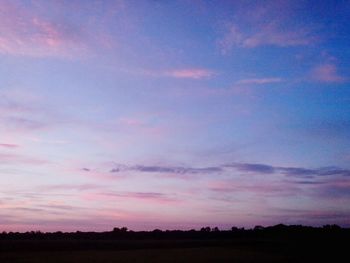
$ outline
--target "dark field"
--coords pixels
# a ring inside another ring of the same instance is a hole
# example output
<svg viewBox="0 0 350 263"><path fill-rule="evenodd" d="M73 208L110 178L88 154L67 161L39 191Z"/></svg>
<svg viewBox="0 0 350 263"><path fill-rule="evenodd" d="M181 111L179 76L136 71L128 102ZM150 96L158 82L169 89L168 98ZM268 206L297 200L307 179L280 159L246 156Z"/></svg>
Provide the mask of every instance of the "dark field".
<svg viewBox="0 0 350 263"><path fill-rule="evenodd" d="M0 257L1 262L35 262L70 263L77 262L96 263L119 262L288 262L294 258L278 253L270 253L246 247L200 247L198 248L185 248L163 249L140 249L136 250L106 251L97 250L75 251L45 252L20 252L22 253L10 252L2 253Z"/></svg>
<svg viewBox="0 0 350 263"><path fill-rule="evenodd" d="M214 232L192 231L156 231L148 232L116 231L100 233L63 233L57 234L30 233L0 234L0 263L33 262L91 263L118 262L316 262L320 261L337 262L349 262L348 248L350 243L350 234L348 229L333 229L293 228L287 227L285 228L274 228L255 230L218 231Z"/></svg>

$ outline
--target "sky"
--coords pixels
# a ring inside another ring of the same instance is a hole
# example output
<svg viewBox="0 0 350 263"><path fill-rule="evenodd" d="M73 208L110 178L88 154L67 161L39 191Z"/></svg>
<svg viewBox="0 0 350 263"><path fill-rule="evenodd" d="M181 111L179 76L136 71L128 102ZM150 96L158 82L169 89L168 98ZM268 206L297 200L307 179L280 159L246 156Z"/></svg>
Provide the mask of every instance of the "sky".
<svg viewBox="0 0 350 263"><path fill-rule="evenodd" d="M134 230L171 229L198 229L204 226L217 226L221 229L283 223L319 226L332 223L350 228L350 1L294 1L124 0L117 1L41 0L0 0L0 231L105 231L124 226Z"/></svg>

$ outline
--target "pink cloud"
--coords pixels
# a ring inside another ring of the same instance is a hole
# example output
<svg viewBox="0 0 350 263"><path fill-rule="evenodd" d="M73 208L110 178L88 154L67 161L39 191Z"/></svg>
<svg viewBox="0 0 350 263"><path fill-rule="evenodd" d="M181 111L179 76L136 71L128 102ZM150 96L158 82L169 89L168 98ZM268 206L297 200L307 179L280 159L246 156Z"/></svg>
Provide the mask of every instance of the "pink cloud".
<svg viewBox="0 0 350 263"><path fill-rule="evenodd" d="M230 194L234 193L238 196L240 194L258 196L262 198L274 196L283 197L287 197L292 196L298 193L301 193L302 189L295 185L280 181L275 182L269 181L262 181L258 183L252 184L251 182L240 180L242 181L222 180L215 180L217 181L212 181L208 183L208 190L215 192L221 195Z"/></svg>
<svg viewBox="0 0 350 263"><path fill-rule="evenodd" d="M52 109L47 104L46 106L43 98L30 93L29 91L14 89L5 89L0 92L0 134L1 132L0 141L13 141L13 136L21 134L21 135L30 136L29 132L40 130L45 130L51 127L55 123L51 120L56 119L58 114L54 113ZM7 138L3 136L7 135Z"/></svg>
<svg viewBox="0 0 350 263"><path fill-rule="evenodd" d="M22 5L17 4L14 2L6 2L1 4L0 11L0 53L15 55L33 56L37 57L48 56L69 56L73 53L84 51L84 45L73 35L77 35L77 32L73 33L71 28L66 25L60 25L47 20L34 14L33 10L29 8L25 9Z"/></svg>
<svg viewBox="0 0 350 263"><path fill-rule="evenodd" d="M346 81L346 78L342 77L338 72L336 65L332 64L323 64L314 68L311 73L311 78L315 81L325 83L340 83Z"/></svg>
<svg viewBox="0 0 350 263"><path fill-rule="evenodd" d="M30 137L29 140L33 142L43 144L47 144L60 145L69 144L70 142L66 140L54 140L42 139L38 137Z"/></svg>
<svg viewBox="0 0 350 263"><path fill-rule="evenodd" d="M0 162L4 164L9 163L14 164L18 163L20 164L24 164L39 165L46 164L49 162L46 160L44 160L37 158L21 155L15 154L4 154L0 153Z"/></svg>
<svg viewBox="0 0 350 263"><path fill-rule="evenodd" d="M128 118L130 117L124 118L125 117L121 118L120 117L119 122L123 125L136 127L140 127L146 125L145 121L140 120L142 119L134 118Z"/></svg>
<svg viewBox="0 0 350 263"><path fill-rule="evenodd" d="M78 174L83 177L94 179L96 179L100 181L113 181L123 179L127 177L128 176L127 174L123 174L117 175L113 174L108 171L101 171L98 169L94 169L88 168L84 169L85 168L77 170L77 169L71 171L74 172L76 174Z"/></svg>
<svg viewBox="0 0 350 263"><path fill-rule="evenodd" d="M182 78L197 79L201 79L210 78L214 76L216 74L212 71L207 69L195 68L191 68L193 69L180 69L167 71L163 74L166 76L177 78Z"/></svg>
<svg viewBox="0 0 350 263"><path fill-rule="evenodd" d="M11 115L22 115L25 113L32 112L36 108L35 104L36 105L40 103L40 99L36 96L28 92L23 91L18 89L12 89L7 88L0 90L0 98L1 96L0 105L0 116Z"/></svg>
<svg viewBox="0 0 350 263"><path fill-rule="evenodd" d="M0 147L8 148L12 149L10 148L16 148L20 146L16 144L4 143L0 143Z"/></svg>
<svg viewBox="0 0 350 263"><path fill-rule="evenodd" d="M97 185L93 184L57 184L55 185L45 185L38 187L38 190L43 191L59 191L63 190L64 192L71 191L84 191L100 189L104 188L104 186Z"/></svg>
<svg viewBox="0 0 350 263"><path fill-rule="evenodd" d="M211 78L217 74L215 71L209 69L201 68L184 68L180 69L158 70L141 70L137 71L133 70L132 71L126 70L126 72L133 74L139 75L139 74L148 76L153 77L168 77L182 79L194 79L198 80L203 79L207 79Z"/></svg>
<svg viewBox="0 0 350 263"><path fill-rule="evenodd" d="M283 82L281 78L251 78L249 79L243 79L236 82L238 84L258 84L256 85L263 84L267 84Z"/></svg>
<svg viewBox="0 0 350 263"><path fill-rule="evenodd" d="M83 198L90 200L99 200L110 201L114 202L114 201L119 199L128 200L134 200L138 202L146 202L146 203L150 202L158 204L180 202L180 200L166 194L155 192L107 192L101 193L103 192L99 193L90 193L83 195Z"/></svg>

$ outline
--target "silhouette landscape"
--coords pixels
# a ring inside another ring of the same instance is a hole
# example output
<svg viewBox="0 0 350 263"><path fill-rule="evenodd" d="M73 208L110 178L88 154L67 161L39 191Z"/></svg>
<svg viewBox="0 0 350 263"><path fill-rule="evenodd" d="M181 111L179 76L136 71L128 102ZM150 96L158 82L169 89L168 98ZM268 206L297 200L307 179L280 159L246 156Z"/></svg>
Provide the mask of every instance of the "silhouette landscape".
<svg viewBox="0 0 350 263"><path fill-rule="evenodd" d="M336 225L327 225L318 228L295 225L288 226L280 224L268 227L257 226L252 229L248 229L233 227L229 230L220 230L216 227L203 227L199 230L176 230L130 231L126 227L116 228L107 232L46 232L35 231L20 233L12 232L0 234L0 262L135 262L265 262L311 262L328 260L333 261L348 259L347 249L350 239L350 229L342 228Z"/></svg>
<svg viewBox="0 0 350 263"><path fill-rule="evenodd" d="M0 0L0 263L37 262L63 263L164 262L347 262L350 229L350 0L22 0Z"/></svg>

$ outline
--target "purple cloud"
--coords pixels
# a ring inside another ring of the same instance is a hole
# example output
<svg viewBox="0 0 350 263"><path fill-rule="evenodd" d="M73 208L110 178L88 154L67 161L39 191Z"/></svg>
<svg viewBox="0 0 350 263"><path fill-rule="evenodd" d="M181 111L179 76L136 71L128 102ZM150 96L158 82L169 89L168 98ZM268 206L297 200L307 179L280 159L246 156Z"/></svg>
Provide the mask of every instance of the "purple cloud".
<svg viewBox="0 0 350 263"><path fill-rule="evenodd" d="M336 65L327 63L329 64L323 64L315 67L311 72L311 79L318 82L325 83L341 83L346 81L346 78L340 75L336 66Z"/></svg>
<svg viewBox="0 0 350 263"><path fill-rule="evenodd" d="M189 167L161 166L153 166L139 165L131 166L121 165L117 167L110 170L111 173L115 173L123 171L136 171L141 172L160 173L164 173L185 174L202 174L217 173L222 172L222 168L220 167L207 167L197 168Z"/></svg>
<svg viewBox="0 0 350 263"><path fill-rule="evenodd" d="M318 190L317 188L317 193L320 197L327 198L346 198L350 197L350 184L349 182L347 183L340 184L338 183L334 183L326 184L321 187Z"/></svg>
<svg viewBox="0 0 350 263"><path fill-rule="evenodd" d="M297 23L300 21L295 21L294 16L301 7L301 3L296 1L271 1L248 3L239 1L232 3L233 14L224 25L224 29L218 41L219 46L223 54L230 52L234 47L243 48L255 48L263 46L285 47L308 46L318 41L320 37L316 33L314 29L317 25L305 23Z"/></svg>
<svg viewBox="0 0 350 263"><path fill-rule="evenodd" d="M107 192L93 193L86 195L86 198L91 199L99 199L108 201L112 201L116 199L134 199L140 201L151 201L157 203L162 204L165 202L176 202L181 201L172 195L158 192L137 192L121 191L119 192Z"/></svg>
<svg viewBox="0 0 350 263"><path fill-rule="evenodd" d="M267 174L271 174L275 172L275 168L272 166L264 164L260 164L244 163L236 163L232 164L226 165L226 167L231 167L235 168L239 171L248 172L260 173Z"/></svg>
<svg viewBox="0 0 350 263"><path fill-rule="evenodd" d="M307 176L305 177L312 176L338 176L336 175L343 176L350 176L350 170L340 168L336 167L323 167L316 169L295 168L291 167L279 167L278 169L283 173L287 175L294 176Z"/></svg>
<svg viewBox="0 0 350 263"><path fill-rule="evenodd" d="M259 24L253 26L253 30L249 32L245 32L238 26L232 23L231 25L223 37L219 40L219 44L223 53L228 53L232 48L236 47L251 48L255 48L261 46L276 46L280 47L299 46L309 45L315 42L316 38L312 35L311 31L303 28L291 29L287 30L281 26L277 23L271 22L272 23L259 25Z"/></svg>
<svg viewBox="0 0 350 263"><path fill-rule="evenodd" d="M210 174L221 173L228 169L235 169L241 172L263 174L271 174L278 173L283 174L289 176L294 176L301 177L310 178L314 176L350 176L350 170L341 168L334 166L324 167L313 169L298 167L286 167L272 166L267 164L251 163L232 163L222 165L197 168L199 167L173 166L165 166L143 165L137 165L131 166L120 164L113 168L108 172L113 173L117 173L125 171L132 171L150 173L160 173L183 174Z"/></svg>
<svg viewBox="0 0 350 263"><path fill-rule="evenodd" d="M323 167L315 169L311 169L299 167L282 167L274 166L263 164L239 163L233 163L235 164L225 165L225 167L233 167L239 170L239 171L259 173L268 174L279 173L290 176L310 177L315 176L350 176L350 170L337 167L333 166L327 167Z"/></svg>
<svg viewBox="0 0 350 263"><path fill-rule="evenodd" d="M51 20L41 14L39 9L44 8L45 4L41 3L34 4L28 3L25 5L15 1L2 1L0 9L0 53L21 56L43 57L48 56L70 57L80 53L87 48L81 39L82 30L70 24ZM57 4L54 8L57 10L62 7Z"/></svg>
<svg viewBox="0 0 350 263"><path fill-rule="evenodd" d="M17 117L6 117L5 120L9 127L17 129L30 130L36 130L41 129L47 127L47 124L41 121L36 120L27 118Z"/></svg>
<svg viewBox="0 0 350 263"><path fill-rule="evenodd" d="M316 171L311 169L296 167L278 167L278 170L284 174L286 175L293 176L311 176L316 174Z"/></svg>

